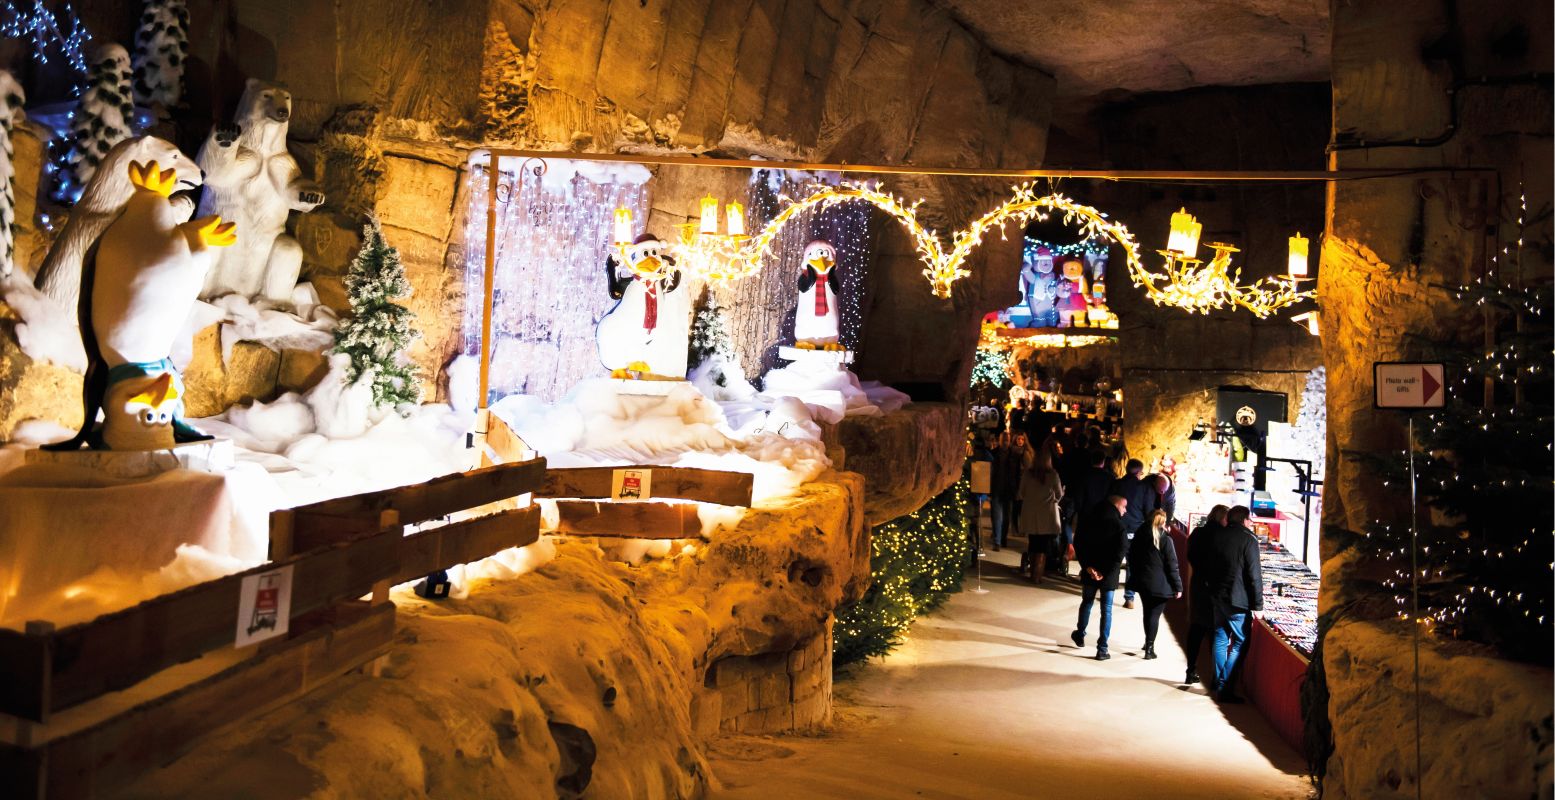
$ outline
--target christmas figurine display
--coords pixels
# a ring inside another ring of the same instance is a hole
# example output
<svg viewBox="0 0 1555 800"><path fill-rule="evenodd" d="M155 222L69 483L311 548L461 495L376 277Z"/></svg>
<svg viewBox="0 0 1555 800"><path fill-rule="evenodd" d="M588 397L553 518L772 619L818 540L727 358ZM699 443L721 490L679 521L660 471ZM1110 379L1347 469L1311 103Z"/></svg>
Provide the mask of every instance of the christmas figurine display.
<svg viewBox="0 0 1555 800"><path fill-rule="evenodd" d="M1060 327L1084 327L1087 323L1087 313L1091 304L1087 289L1084 264L1079 258L1065 260L1062 267L1063 274L1058 283L1056 306L1058 311Z"/></svg>
<svg viewBox="0 0 1555 800"><path fill-rule="evenodd" d="M617 301L598 323L596 337L601 361L614 378L638 378L649 377L682 379L686 376L691 316L691 291L662 240L651 234L642 234L625 251L623 260L611 255L606 259L607 280L611 297Z"/></svg>
<svg viewBox="0 0 1555 800"><path fill-rule="evenodd" d="M1035 251L1032 259L1023 272L1026 303L1031 315L1029 326L1035 328L1056 327L1059 321L1059 313L1056 303L1060 281L1054 273L1054 260L1049 248L1038 246Z"/></svg>
<svg viewBox="0 0 1555 800"><path fill-rule="evenodd" d="M93 254L83 266L78 318L88 363L83 394L84 422L76 437L49 449L74 450L90 440L93 447L121 450L165 449L180 443L211 439L182 420L182 384L169 355L209 270L215 248L232 246L236 240L235 225L213 216L180 223L183 211L170 197L176 189L197 189L201 183L198 169L182 174L154 163L129 165L130 180L135 189L121 216L106 228ZM101 433L92 431L99 408L105 415Z"/></svg>
<svg viewBox="0 0 1555 800"><path fill-rule="evenodd" d="M798 281L799 297L796 309L794 330L796 347L809 350L818 349L838 351L845 349L839 342L839 302L840 282L836 269L836 251L832 244L823 240L816 240L807 245L803 255L803 269Z"/></svg>

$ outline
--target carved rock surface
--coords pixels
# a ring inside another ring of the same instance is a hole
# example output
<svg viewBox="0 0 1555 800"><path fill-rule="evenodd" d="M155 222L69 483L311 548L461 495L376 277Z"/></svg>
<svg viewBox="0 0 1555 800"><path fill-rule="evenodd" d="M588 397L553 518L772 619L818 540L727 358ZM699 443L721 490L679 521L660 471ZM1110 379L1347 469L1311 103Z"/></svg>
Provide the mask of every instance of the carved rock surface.
<svg viewBox="0 0 1555 800"><path fill-rule="evenodd" d="M10 307L0 302L0 442L9 440L18 425L29 420L50 421L72 430L80 428L83 413L81 401L83 378L81 374L67 368L36 362L22 351L15 340L13 332L16 319Z"/></svg>
<svg viewBox="0 0 1555 800"><path fill-rule="evenodd" d="M879 417L847 416L837 427L837 436L846 454L848 469L865 476L865 508L870 526L877 525L915 511L960 478L965 451L964 414L960 405L944 403L913 403L894 413Z"/></svg>
<svg viewBox="0 0 1555 800"><path fill-rule="evenodd" d="M1428 638L1421 645L1421 714L1424 797L1522 798L1547 796L1552 778L1550 688L1553 674L1547 669L1495 659L1465 648L1447 649ZM1330 717L1337 741L1325 786L1338 798L1406 798L1415 797L1414 718L1414 672L1409 631L1404 626L1382 623L1335 624L1323 642L1330 693Z"/></svg>

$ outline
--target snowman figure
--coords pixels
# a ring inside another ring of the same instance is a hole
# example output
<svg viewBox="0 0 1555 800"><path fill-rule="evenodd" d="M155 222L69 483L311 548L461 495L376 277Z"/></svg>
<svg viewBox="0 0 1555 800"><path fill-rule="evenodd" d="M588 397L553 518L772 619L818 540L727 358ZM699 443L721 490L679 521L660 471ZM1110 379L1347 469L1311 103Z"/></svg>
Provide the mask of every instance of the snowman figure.
<svg viewBox="0 0 1555 800"><path fill-rule="evenodd" d="M1046 247L1038 246L1024 273L1026 302L1031 314L1030 326L1036 328L1048 328L1057 326L1059 321L1059 312L1055 303L1058 297L1059 281L1054 272L1054 260L1050 250Z"/></svg>
<svg viewBox="0 0 1555 800"><path fill-rule="evenodd" d="M601 361L614 378L641 378L647 376L674 379L685 379L691 317L690 292L663 241L651 234L643 234L626 250L623 261L609 255L605 263L610 296L617 301L598 323L596 337Z"/></svg>
<svg viewBox="0 0 1555 800"><path fill-rule="evenodd" d="M1062 266L1063 275L1058 287L1058 298L1056 303L1060 317L1060 327L1087 326L1087 315L1091 302L1087 288L1084 264L1080 259L1068 259Z"/></svg>
<svg viewBox="0 0 1555 800"><path fill-rule="evenodd" d="M823 240L814 240L806 248L803 255L803 269L798 281L799 297L796 310L794 330L796 347L807 350L820 349L838 351L845 349L839 342L839 301L840 282L836 270L836 251L832 244Z"/></svg>

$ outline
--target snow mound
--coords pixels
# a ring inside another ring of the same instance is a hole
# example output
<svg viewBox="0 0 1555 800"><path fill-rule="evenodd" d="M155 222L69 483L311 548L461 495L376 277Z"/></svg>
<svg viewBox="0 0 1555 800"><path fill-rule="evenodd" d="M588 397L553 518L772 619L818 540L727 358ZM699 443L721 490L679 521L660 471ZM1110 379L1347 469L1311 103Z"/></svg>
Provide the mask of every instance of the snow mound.
<svg viewBox="0 0 1555 800"><path fill-rule="evenodd" d="M333 331L338 321L333 310L320 303L310 284L300 284L292 297L297 303L292 309L264 299L253 300L234 294L217 297L208 302L197 302L186 330L189 340L200 330L215 322L223 322L221 333L223 360L229 359L234 345L240 341L254 341L275 350L294 349L320 351L333 345Z"/></svg>
<svg viewBox="0 0 1555 800"><path fill-rule="evenodd" d="M822 363L797 362L786 367L771 370L765 375L763 394L772 397L794 397L808 405L816 416L826 422L836 424L846 415L879 416L897 411L910 401L907 395L877 382L861 382L851 371Z"/></svg>

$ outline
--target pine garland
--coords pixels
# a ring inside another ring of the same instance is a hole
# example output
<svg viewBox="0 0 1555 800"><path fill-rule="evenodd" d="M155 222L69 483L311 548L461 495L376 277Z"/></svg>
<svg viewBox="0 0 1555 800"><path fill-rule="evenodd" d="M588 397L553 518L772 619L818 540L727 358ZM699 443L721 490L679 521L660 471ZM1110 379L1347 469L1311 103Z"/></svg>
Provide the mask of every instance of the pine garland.
<svg viewBox="0 0 1555 800"><path fill-rule="evenodd" d="M915 512L872 529L872 585L861 600L839 611L834 626L834 666L841 666L873 656L883 656L899 644L902 634L916 617L939 606L959 587L973 550L972 528L977 517L966 477Z"/></svg>
<svg viewBox="0 0 1555 800"><path fill-rule="evenodd" d="M347 379L354 382L364 374L371 372L374 403L380 407L391 407L420 401L420 380L413 366L407 362L404 351L419 333L410 326L415 315L407 308L392 301L408 296L411 290L397 250L387 244L378 220L371 217L363 230L363 245L350 267L345 281L353 313L336 328L334 352L350 356Z"/></svg>
<svg viewBox="0 0 1555 800"><path fill-rule="evenodd" d="M126 50L118 44L106 44L93 53L86 86L72 112L69 136L58 153L54 199L67 204L73 204L94 175L103 158L113 146L130 137L133 117L130 58Z"/></svg>
<svg viewBox="0 0 1555 800"><path fill-rule="evenodd" d="M136 32L133 65L133 89L135 102L144 106L158 106L169 110L181 99L183 76L187 54L189 17L185 0L147 0Z"/></svg>
<svg viewBox="0 0 1555 800"><path fill-rule="evenodd" d="M979 348L976 352L976 358L971 377L971 384L974 388L981 383L986 384L995 389L1000 389L1011 383L1011 373L1013 369L1013 351Z"/></svg>
<svg viewBox="0 0 1555 800"><path fill-rule="evenodd" d="M1527 290L1495 285L1455 286L1455 295L1476 307L1490 306L1503 324L1492 349L1433 341L1422 349L1447 365L1447 408L1416 417L1416 470L1421 509L1418 516L1421 620L1439 635L1489 644L1508 657L1549 664L1552 656L1552 567L1555 563L1551 444L1555 407L1550 358L1555 349L1555 334L1548 317L1555 295L1548 286ZM1375 522L1355 542L1377 567L1381 592L1392 596L1399 618L1410 616L1410 521L1405 517ZM1402 507L1407 509L1409 482L1407 451L1355 454L1377 470ZM1493 386L1494 405L1483 405L1485 380ZM1512 323L1520 314L1523 325Z"/></svg>

